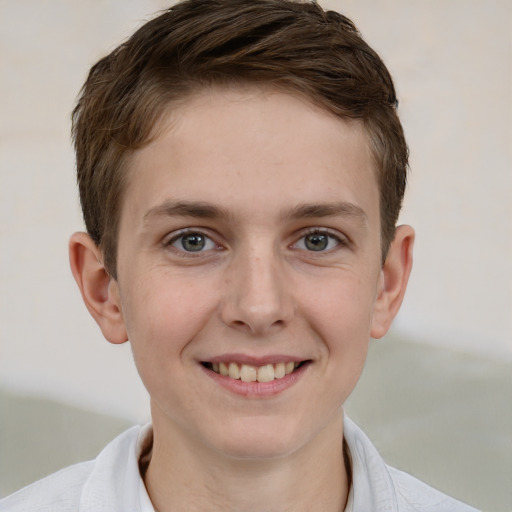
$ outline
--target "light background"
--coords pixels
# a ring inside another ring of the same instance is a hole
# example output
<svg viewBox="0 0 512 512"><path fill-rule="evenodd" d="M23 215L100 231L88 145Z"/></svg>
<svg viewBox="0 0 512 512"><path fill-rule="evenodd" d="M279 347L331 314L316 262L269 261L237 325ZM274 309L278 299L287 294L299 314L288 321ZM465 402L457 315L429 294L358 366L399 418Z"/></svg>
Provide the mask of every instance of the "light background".
<svg viewBox="0 0 512 512"><path fill-rule="evenodd" d="M369 43L380 53L395 78L399 95L401 116L411 150L411 177L402 219L416 228L415 266L403 308L393 330L408 341L432 344L474 354L489 360L512 361L512 2L505 0L325 0L322 5L342 11L354 20ZM67 241L71 232L82 229L74 175L74 163L69 137L69 114L90 66L168 2L157 0L92 0L87 2L60 0L0 0L0 387L50 398L92 410L112 414L137 422L148 419L147 397L133 366L129 346L110 346L85 310L68 268Z"/></svg>

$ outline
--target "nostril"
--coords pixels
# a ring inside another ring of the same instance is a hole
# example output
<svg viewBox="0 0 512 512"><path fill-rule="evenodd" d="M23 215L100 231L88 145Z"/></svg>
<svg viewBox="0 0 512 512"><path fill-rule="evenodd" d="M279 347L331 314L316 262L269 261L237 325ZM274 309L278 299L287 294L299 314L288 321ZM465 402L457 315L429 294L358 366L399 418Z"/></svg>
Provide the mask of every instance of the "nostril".
<svg viewBox="0 0 512 512"><path fill-rule="evenodd" d="M273 331L281 329L288 325L294 314L294 309L289 301L281 303L277 301L263 299L250 301L245 297L235 297L223 304L221 311L221 319L229 327L245 332L249 332L255 335L261 335L268 334Z"/></svg>

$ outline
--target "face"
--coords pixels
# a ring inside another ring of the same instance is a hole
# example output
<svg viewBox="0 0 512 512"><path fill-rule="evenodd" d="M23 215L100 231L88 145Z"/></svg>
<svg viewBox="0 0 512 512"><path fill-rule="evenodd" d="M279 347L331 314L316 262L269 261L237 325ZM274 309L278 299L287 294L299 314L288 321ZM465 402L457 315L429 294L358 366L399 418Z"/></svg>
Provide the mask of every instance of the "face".
<svg viewBox="0 0 512 512"><path fill-rule="evenodd" d="M381 285L379 198L376 178L364 129L358 121L344 121L292 95L260 89L202 91L166 117L166 131L132 157L120 225L117 281L113 284L138 369L151 396L154 426L214 451L237 457L273 457L290 453L323 436L335 422L339 426L340 408L358 380L366 355L375 304Z"/></svg>

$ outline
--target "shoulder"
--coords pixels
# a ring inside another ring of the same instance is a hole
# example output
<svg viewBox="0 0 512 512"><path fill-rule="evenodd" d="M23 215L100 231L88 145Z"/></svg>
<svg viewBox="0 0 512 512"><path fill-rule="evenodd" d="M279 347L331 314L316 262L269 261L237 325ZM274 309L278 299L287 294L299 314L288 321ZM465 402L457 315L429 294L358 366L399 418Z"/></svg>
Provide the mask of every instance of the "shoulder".
<svg viewBox="0 0 512 512"><path fill-rule="evenodd" d="M440 492L406 473L394 468L388 466L388 470L392 481L399 511L410 512L478 512L476 509L450 497Z"/></svg>
<svg viewBox="0 0 512 512"><path fill-rule="evenodd" d="M138 470L137 445L141 431L141 427L133 427L115 439L105 447L95 460L81 463L64 469L32 484L5 498L0 501L0 512L93 512L114 511L126 509L124 505L129 500L130 506L137 499L139 474Z"/></svg>
<svg viewBox="0 0 512 512"><path fill-rule="evenodd" d="M369 439L350 419L345 416L344 436L348 446L352 467L352 487L347 510L351 512L366 512L370 510L376 510L388 512L478 512L477 510L443 494L408 474L386 465Z"/></svg>
<svg viewBox="0 0 512 512"><path fill-rule="evenodd" d="M32 484L1 500L0 501L0 512L58 512L77 511L81 493L84 484L93 469L94 461L88 461L64 469Z"/></svg>

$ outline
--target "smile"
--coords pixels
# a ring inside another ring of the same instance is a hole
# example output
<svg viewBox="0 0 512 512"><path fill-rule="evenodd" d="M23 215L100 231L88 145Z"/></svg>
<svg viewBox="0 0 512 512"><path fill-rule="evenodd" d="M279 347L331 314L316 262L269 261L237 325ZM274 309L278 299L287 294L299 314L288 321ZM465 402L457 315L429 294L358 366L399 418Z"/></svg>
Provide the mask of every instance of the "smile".
<svg viewBox="0 0 512 512"><path fill-rule="evenodd" d="M305 362L281 362L274 364L268 364L260 366L256 366L247 364L241 364L234 362L206 363L201 363L208 369L220 375L228 378L245 382L254 382L265 383L284 378L286 376L291 374Z"/></svg>

